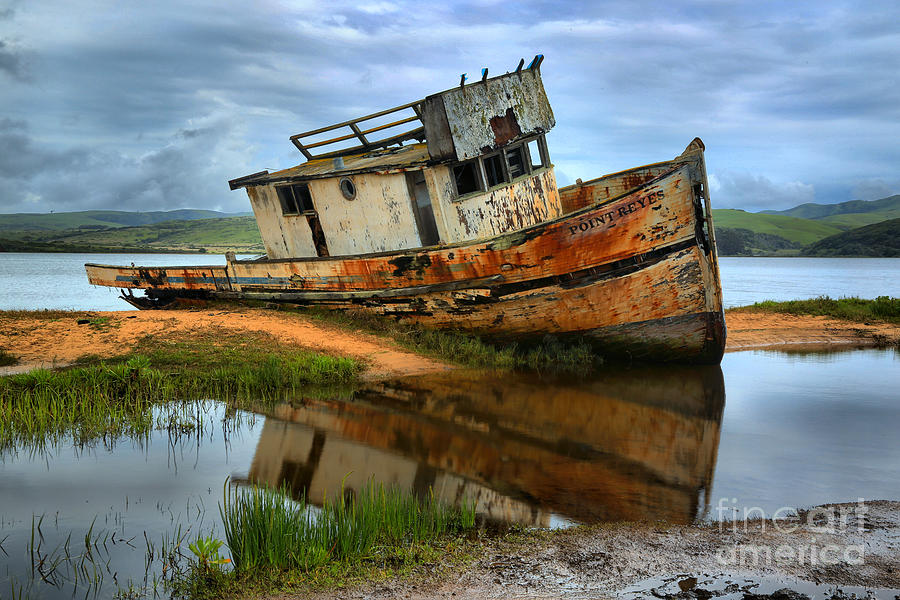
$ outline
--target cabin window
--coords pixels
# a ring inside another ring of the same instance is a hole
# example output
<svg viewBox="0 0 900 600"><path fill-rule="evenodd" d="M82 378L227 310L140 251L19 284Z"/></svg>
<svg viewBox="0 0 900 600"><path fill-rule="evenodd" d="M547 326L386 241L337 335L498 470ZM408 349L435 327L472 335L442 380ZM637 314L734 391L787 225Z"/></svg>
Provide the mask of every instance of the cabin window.
<svg viewBox="0 0 900 600"><path fill-rule="evenodd" d="M504 152L509 175L510 179L514 179L522 175L526 174L524 154L524 146L516 146L509 149Z"/></svg>
<svg viewBox="0 0 900 600"><path fill-rule="evenodd" d="M340 188L343 195L347 200L353 200L356 196L356 189L354 183L349 177L345 177L340 180Z"/></svg>
<svg viewBox="0 0 900 600"><path fill-rule="evenodd" d="M294 184L296 185L278 187L276 189L281 206L283 215L297 215L314 211L311 195L307 184Z"/></svg>
<svg viewBox="0 0 900 600"><path fill-rule="evenodd" d="M477 161L471 161L452 167L457 193L457 195L462 195L482 190L480 174Z"/></svg>
<svg viewBox="0 0 900 600"><path fill-rule="evenodd" d="M500 154L484 157L483 162L486 180L489 188L503 183L507 181L503 167L503 160Z"/></svg>
<svg viewBox="0 0 900 600"><path fill-rule="evenodd" d="M545 163L541 149L541 142L540 137L527 142L527 147L531 171L537 170L545 166Z"/></svg>
<svg viewBox="0 0 900 600"><path fill-rule="evenodd" d="M550 165L543 134L507 148L498 153L485 156L480 159L454 165L452 171L456 187L457 197L495 187L532 173Z"/></svg>

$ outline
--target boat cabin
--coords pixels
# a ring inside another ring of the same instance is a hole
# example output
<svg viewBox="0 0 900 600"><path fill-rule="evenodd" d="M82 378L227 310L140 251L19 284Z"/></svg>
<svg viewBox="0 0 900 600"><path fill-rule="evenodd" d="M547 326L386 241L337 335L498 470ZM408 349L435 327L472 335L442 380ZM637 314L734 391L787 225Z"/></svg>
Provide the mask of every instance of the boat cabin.
<svg viewBox="0 0 900 600"><path fill-rule="evenodd" d="M562 207L544 135L556 124L538 70L543 57L539 54L526 69L522 60L516 71L488 79L485 68L480 80L467 84L463 74L459 86L395 108L290 137L307 161L297 166L272 173L265 171L230 181L231 189L246 188L269 259L357 255L448 244L488 237L534 225L562 215Z"/></svg>

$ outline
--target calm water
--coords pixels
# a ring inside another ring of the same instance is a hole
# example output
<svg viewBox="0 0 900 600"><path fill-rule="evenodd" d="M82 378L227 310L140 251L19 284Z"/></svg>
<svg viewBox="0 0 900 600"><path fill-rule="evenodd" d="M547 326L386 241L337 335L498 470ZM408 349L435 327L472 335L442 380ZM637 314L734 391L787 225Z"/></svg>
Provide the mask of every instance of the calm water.
<svg viewBox="0 0 900 600"><path fill-rule="evenodd" d="M224 255L172 254L138 254L0 253L0 310L21 309L127 310L133 310L132 306L119 298L118 289L89 285L83 264L90 263L121 265L137 264L143 266L174 265L225 265Z"/></svg>
<svg viewBox="0 0 900 600"><path fill-rule="evenodd" d="M826 295L836 298L850 296L869 298L886 295L900 298L900 258L781 258L721 257L720 265L725 307L741 306L768 299L779 301L810 298Z"/></svg>
<svg viewBox="0 0 900 600"><path fill-rule="evenodd" d="M294 401L257 416L244 412L230 418L219 404L209 403L200 432L174 438L160 430L148 439L75 449L64 441L52 450L12 449L0 456L0 590L32 585L35 597L72 598L74 583L60 566L58 588L32 579L31 525L42 517L40 557L57 556L71 533L73 556L93 521L95 536L105 536L107 548L95 550L103 583L97 588L79 586L75 595L108 597L120 586L145 585L146 539L156 548L181 527L184 547L201 532L221 536L217 507L225 480L289 486L293 494L318 498L341 489L357 489L370 479L419 492L431 488L447 502L476 499L478 512L488 519L546 527L604 520L651 518L681 523L722 516L734 508L759 507L770 515L780 508L863 499L900 499L900 401L900 355L893 351L867 349L824 354L727 353L721 367L611 369L582 382L460 373L371 384L348 399ZM151 562L147 582L159 573L159 565Z"/></svg>
<svg viewBox="0 0 900 600"><path fill-rule="evenodd" d="M725 257L720 260L725 307L744 305L767 299L785 300L829 295L833 297L856 296L871 298L881 295L900 296L900 258L875 259L833 258L753 258ZM83 265L87 262L124 265L132 263L145 266L224 264L224 255L89 254L0 253L0 309L36 309L131 310L131 306L118 298L118 290L88 285Z"/></svg>

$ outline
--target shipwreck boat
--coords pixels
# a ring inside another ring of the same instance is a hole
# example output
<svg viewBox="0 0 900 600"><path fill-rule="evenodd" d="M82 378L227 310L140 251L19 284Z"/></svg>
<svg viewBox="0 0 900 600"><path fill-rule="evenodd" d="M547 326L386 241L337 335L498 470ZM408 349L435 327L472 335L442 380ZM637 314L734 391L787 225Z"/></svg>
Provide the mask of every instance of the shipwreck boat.
<svg viewBox="0 0 900 600"><path fill-rule="evenodd" d="M229 181L232 190L246 188L266 250L264 259L240 260L228 252L225 266L163 267L85 265L91 284L122 288L124 298L139 308L161 307L193 299L251 299L376 313L429 327L466 330L496 341L543 339L548 336L586 340L608 357L718 364L723 353L726 335L702 141L697 138L678 157L558 189L544 134L556 124L540 76L541 55L528 66L497 77L466 83L416 102L290 137L307 162L274 173L264 171ZM145 289L145 297L134 296L132 289Z"/></svg>

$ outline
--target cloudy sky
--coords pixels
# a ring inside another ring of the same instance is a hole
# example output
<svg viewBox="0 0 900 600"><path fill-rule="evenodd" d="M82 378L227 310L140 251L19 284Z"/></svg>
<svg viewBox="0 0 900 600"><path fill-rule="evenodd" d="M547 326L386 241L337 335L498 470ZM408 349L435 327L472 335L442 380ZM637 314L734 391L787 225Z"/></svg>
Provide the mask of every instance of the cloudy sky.
<svg viewBox="0 0 900 600"><path fill-rule="evenodd" d="M318 2L263 0L239 2L167 0L0 0L0 212L38 212L92 209L150 210L205 208L232 211L250 210L244 191L229 192L226 180L261 170L283 168L303 161L288 139L292 134L408 102L457 84L463 71L477 79L483 66L493 75L514 69L519 59L545 53L542 74L558 125L547 138L561 184L672 157L697 135L705 140L714 206L754 210L885 197L900 191L900 2L713 1L519 2L486 0Z"/></svg>

